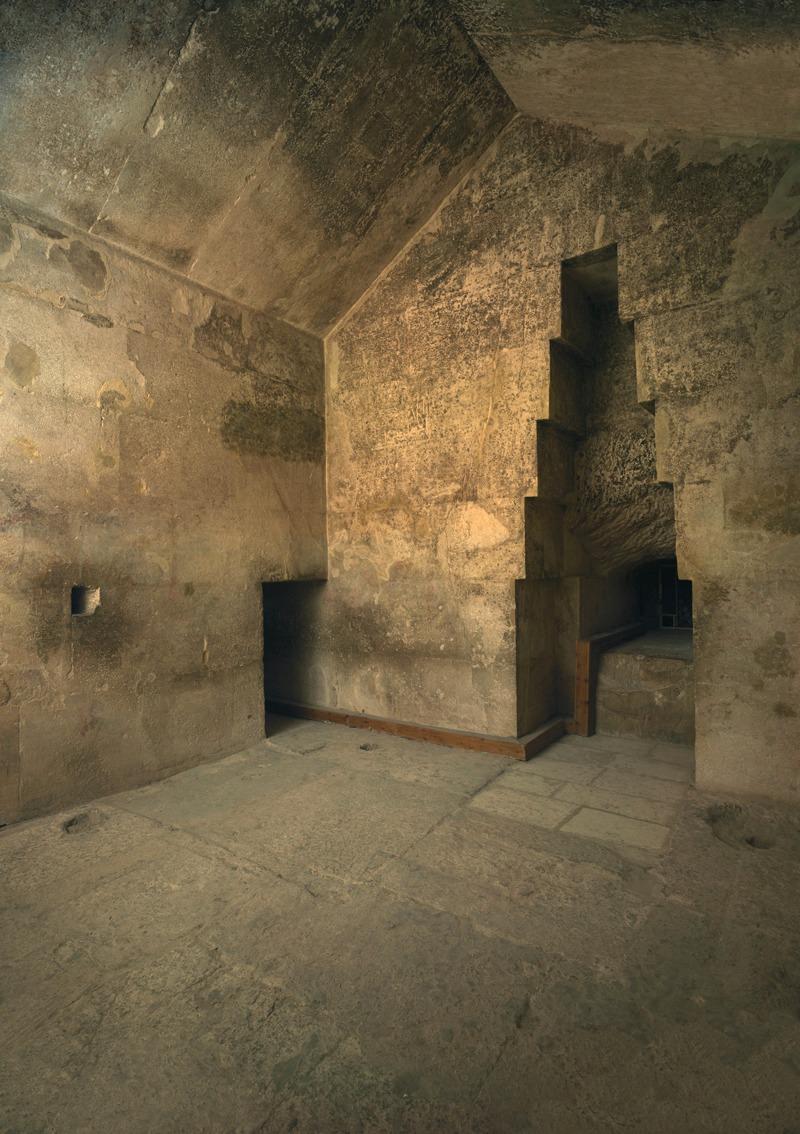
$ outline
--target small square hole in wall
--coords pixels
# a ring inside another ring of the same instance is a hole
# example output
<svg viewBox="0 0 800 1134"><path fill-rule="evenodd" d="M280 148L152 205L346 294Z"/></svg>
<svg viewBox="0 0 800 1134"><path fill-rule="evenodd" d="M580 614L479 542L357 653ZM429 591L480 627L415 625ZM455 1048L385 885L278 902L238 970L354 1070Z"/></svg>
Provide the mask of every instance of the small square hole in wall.
<svg viewBox="0 0 800 1134"><path fill-rule="evenodd" d="M101 596L99 588L78 585L71 588L71 616L87 616L93 614L100 605Z"/></svg>

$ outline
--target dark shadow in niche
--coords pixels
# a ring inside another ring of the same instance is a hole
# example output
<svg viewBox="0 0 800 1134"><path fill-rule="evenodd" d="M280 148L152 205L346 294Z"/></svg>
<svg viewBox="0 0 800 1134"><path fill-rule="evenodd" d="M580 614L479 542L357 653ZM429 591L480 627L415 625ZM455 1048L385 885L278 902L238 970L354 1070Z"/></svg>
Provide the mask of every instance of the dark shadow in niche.
<svg viewBox="0 0 800 1134"><path fill-rule="evenodd" d="M560 335L551 340L548 418L537 422L537 496L525 499L526 574L517 584L517 676L518 732L529 732L554 716L571 717L575 714L578 643L641 622L637 569L646 563L672 563L672 586L664 573L663 598L649 625L677 631L691 616L690 583L677 580L673 486L658 481L652 401L638 402L634 323L620 319L617 248L612 245L562 262Z"/></svg>
<svg viewBox="0 0 800 1134"><path fill-rule="evenodd" d="M279 720L272 715L286 705L320 706L327 704L327 696L324 661L323 619L322 614L325 597L325 580L266 582L262 584L263 608L265 714L267 735L273 735L286 726Z"/></svg>
<svg viewBox="0 0 800 1134"><path fill-rule="evenodd" d="M641 619L650 630L691 630L693 625L692 608L692 581L678 578L676 559L672 558L648 563L638 568L633 574L632 578L639 594L639 613Z"/></svg>
<svg viewBox="0 0 800 1134"><path fill-rule="evenodd" d="M82 585L76 585L71 588L70 602L71 616L84 617L92 615L100 605L101 596L99 588Z"/></svg>

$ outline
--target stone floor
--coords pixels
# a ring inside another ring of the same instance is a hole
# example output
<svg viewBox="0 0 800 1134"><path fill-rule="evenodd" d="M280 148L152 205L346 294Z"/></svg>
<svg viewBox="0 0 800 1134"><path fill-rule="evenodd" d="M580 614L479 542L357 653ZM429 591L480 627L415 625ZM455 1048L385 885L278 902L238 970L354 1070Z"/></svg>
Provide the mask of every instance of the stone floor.
<svg viewBox="0 0 800 1134"><path fill-rule="evenodd" d="M690 753L676 746L603 737L564 740L528 765L321 724L277 721L271 741L152 786L0 832L2 883L2 1031L0 1035L0 1128L10 1134L70 1131L127 1134L424 1132L578 1134L593 1132L797 1134L800 1129L800 827L794 810L700 797L689 785Z"/></svg>

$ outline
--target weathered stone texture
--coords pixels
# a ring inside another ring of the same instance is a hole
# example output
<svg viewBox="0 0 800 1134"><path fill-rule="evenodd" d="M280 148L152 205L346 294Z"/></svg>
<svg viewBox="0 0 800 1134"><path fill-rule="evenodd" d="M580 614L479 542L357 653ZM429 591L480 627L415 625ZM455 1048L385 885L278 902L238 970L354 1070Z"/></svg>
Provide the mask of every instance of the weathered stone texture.
<svg viewBox="0 0 800 1134"><path fill-rule="evenodd" d="M243 309L78 235L5 209L2 220L8 248L0 269L0 392L2 411L0 474L0 667L1 819L6 820L164 775L170 770L241 746L263 735L262 697L261 580L324 575L325 561L322 349L318 341L274 320ZM101 588L100 607L88 617L70 615L70 591L76 584Z"/></svg>
<svg viewBox="0 0 800 1134"><path fill-rule="evenodd" d="M601 656L597 681L596 723L599 733L649 739L692 746L694 740L695 720L693 666L691 657L669 656L669 651L640 651L634 641L622 649L607 651Z"/></svg>
<svg viewBox="0 0 800 1134"><path fill-rule="evenodd" d="M444 5L421 0L296 3L10 2L0 12L0 188L21 205L0 220L0 370L3 396L3 659L12 671L0 693L0 735L9 752L3 791L28 810L111 785L105 753L113 742L130 780L158 773L146 764L153 734L167 734L177 762L241 742L259 696L258 583L325 574L321 344L251 308L259 307L327 337L329 585L275 590L267 597L271 689L280 696L493 734L520 732L569 707L573 638L632 616L625 572L676 547L681 574L695 583L698 782L795 798L800 785L796 751L798 650L798 378L800 171L792 70L799 52L793 0L776 0L763 20L736 1L656 4L460 0L457 9L521 108L540 117L522 119ZM616 246L620 307L604 352L586 332L585 295L562 295L562 262ZM70 586L101 586L101 609L83 622L68 615ZM53 752L65 737L59 773L25 755Z"/></svg>
<svg viewBox="0 0 800 1134"><path fill-rule="evenodd" d="M54 217L77 224L236 299L319 332L340 318L431 212L514 111L507 97L444 6L427 0L324 0L311 6L298 0L225 0L218 4L154 0L122 4L107 0L66 6L56 0L12 0L0 9L0 116L4 140L0 161L0 188Z"/></svg>
<svg viewBox="0 0 800 1134"><path fill-rule="evenodd" d="M800 138L800 91L796 79L800 58L800 9L794 0L481 0L454 0L454 10L521 112L543 118L598 127L603 130L668 128L701 134L761 138Z"/></svg>
<svg viewBox="0 0 800 1134"><path fill-rule="evenodd" d="M596 362L584 377L585 435L575 451L574 502L568 512L568 522L586 548L597 571L604 574L631 569L646 561L671 557L675 546L674 502L671 486L656 483L656 451L653 415L637 404L633 325L620 323L615 311L609 311L597 325Z"/></svg>
<svg viewBox="0 0 800 1134"><path fill-rule="evenodd" d="M648 475L675 486L679 572L696 585L697 777L704 784L793 797L800 786L796 742L798 560L793 486L798 450L796 345L800 153L795 146L699 142L673 135L612 144L578 128L518 120L328 344L330 584L317 599L316 701L379 714L500 733L514 732L518 719L513 682L517 642L514 581L525 574L524 498L542 491L544 468L537 468L537 420L551 416L549 341L560 333L559 262L613 242L618 246L621 317L634 323L639 399L655 403L656 470L647 459ZM545 587L528 605L530 649L547 652L540 631L551 596ZM787 656L778 668L764 669L765 648L776 643Z"/></svg>

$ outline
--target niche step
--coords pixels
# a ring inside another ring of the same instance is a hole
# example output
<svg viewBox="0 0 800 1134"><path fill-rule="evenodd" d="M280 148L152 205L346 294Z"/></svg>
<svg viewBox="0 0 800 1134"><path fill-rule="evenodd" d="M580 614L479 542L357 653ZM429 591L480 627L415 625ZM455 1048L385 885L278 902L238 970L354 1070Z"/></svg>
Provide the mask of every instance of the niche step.
<svg viewBox="0 0 800 1134"><path fill-rule="evenodd" d="M596 729L598 733L680 743L690 745L694 743L694 688L691 632L658 630L609 649L601 655L596 691Z"/></svg>

